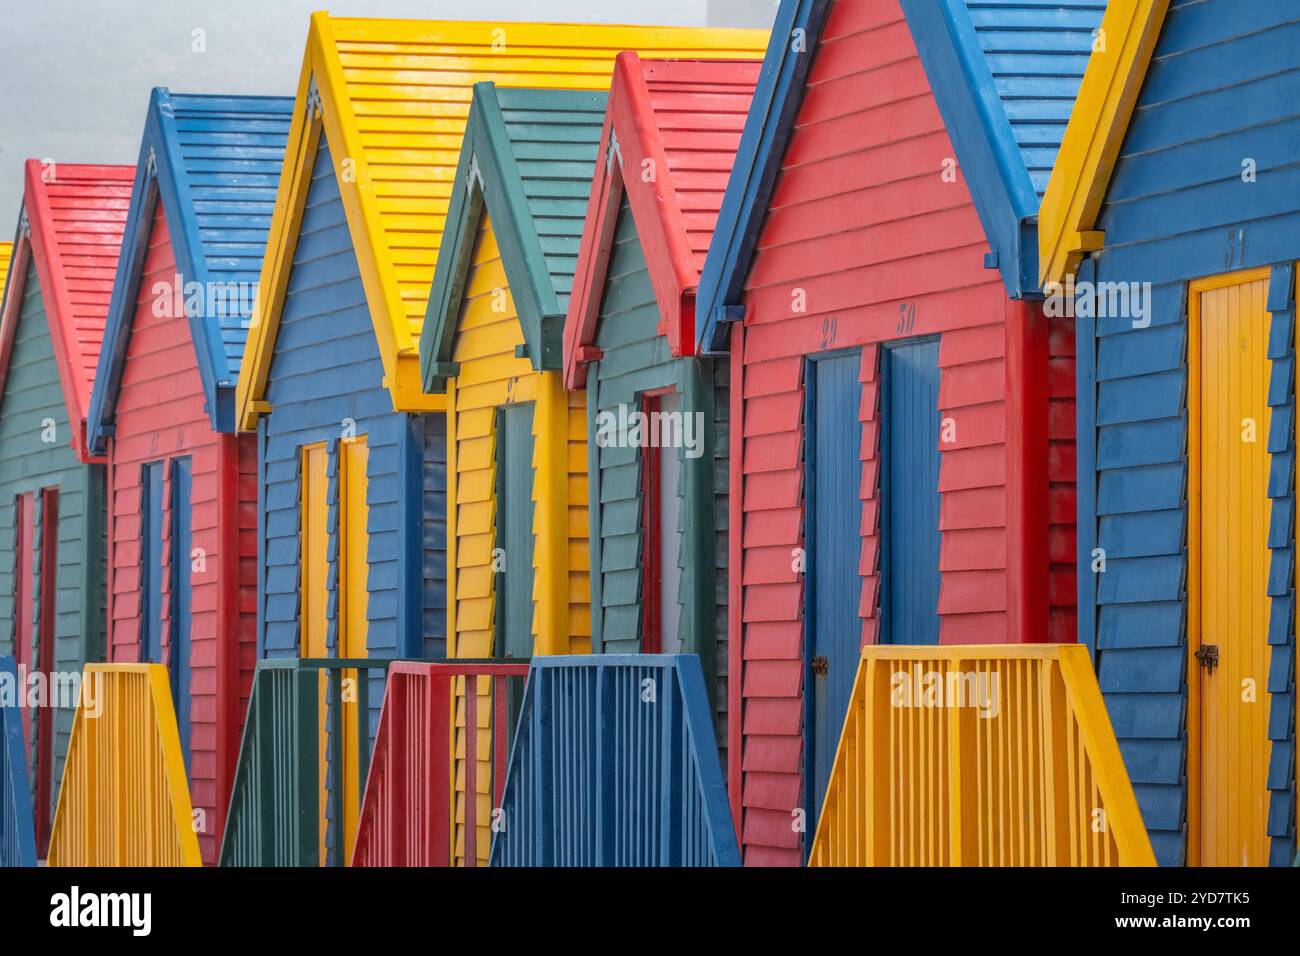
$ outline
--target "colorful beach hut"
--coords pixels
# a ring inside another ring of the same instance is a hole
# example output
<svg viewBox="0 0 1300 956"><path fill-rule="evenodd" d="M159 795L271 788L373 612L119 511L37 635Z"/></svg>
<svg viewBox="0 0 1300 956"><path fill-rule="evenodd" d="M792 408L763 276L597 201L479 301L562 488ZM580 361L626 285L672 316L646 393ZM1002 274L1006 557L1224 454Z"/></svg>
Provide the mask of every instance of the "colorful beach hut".
<svg viewBox="0 0 1300 956"><path fill-rule="evenodd" d="M426 390L447 395L448 538L456 543L448 563L448 657L525 658L540 654L587 652L590 636L586 504L586 411L583 393L566 393L561 376L561 338L608 94L599 91L508 89L482 82L475 89L421 340L422 372Z"/></svg>
<svg viewBox="0 0 1300 956"><path fill-rule="evenodd" d="M86 444L86 417L135 171L132 167L67 164L29 160L24 167L24 195L0 317L0 654L14 654L21 674L39 673L49 697L44 708L23 710L40 854L48 842L83 664L104 659L104 471L102 459L91 455Z"/></svg>
<svg viewBox="0 0 1300 956"><path fill-rule="evenodd" d="M565 380L570 389L586 389L591 537L593 650L605 653L688 653L698 655L709 687L720 743L726 743L726 652L728 363L696 358L696 287L761 67L758 61L648 60L626 52L617 60L564 335Z"/></svg>
<svg viewBox="0 0 1300 956"><path fill-rule="evenodd" d="M123 244L88 414L87 439L92 453L106 457L108 499L107 634L109 660L168 664L181 747L188 773L203 859L213 863L231 785L256 649L257 531L255 437L235 435L235 389L274 205L292 108L289 98L176 94L157 88L150 97Z"/></svg>
<svg viewBox="0 0 1300 956"><path fill-rule="evenodd" d="M1079 635L1093 650L1102 689L1157 857L1167 865L1289 865L1295 857L1295 268L1300 256L1300 170L1295 161L1300 134L1300 11L1288 4L1172 3L1164 0L1112 0L1102 26L1108 42L1091 60L1040 214L1040 275L1077 314Z"/></svg>
<svg viewBox="0 0 1300 956"><path fill-rule="evenodd" d="M237 411L239 427L259 433L259 653L267 657L443 657L446 652L446 397L423 391L418 346L475 82L494 80L505 86L598 90L607 87L615 54L629 48L667 56L751 57L767 38L759 31L545 24L336 19L322 13L313 15L254 320L238 385ZM381 670L373 669L372 721L379 717Z"/></svg>
<svg viewBox="0 0 1300 956"><path fill-rule="evenodd" d="M1045 314L1037 283L1035 218L1106 5L1098 0L1066 0L1052 5L988 4L965 0L786 0L779 8L773 38L700 285L697 306L703 350L730 353L730 664L729 749L729 789L746 864L799 864L811 842L864 644L988 644L1074 640L1073 329Z"/></svg>
<svg viewBox="0 0 1300 956"><path fill-rule="evenodd" d="M586 507L586 415L584 394L565 391L560 368L563 314L569 298L607 97L605 91L501 89L490 83L476 84L421 339L422 374L426 390L447 395L447 531L448 657L526 660L534 655L584 653L590 648L589 567ZM460 860L471 846L485 865L491 841L490 813L483 813L473 842L458 832L453 847ZM517 681L506 709L506 726L490 725L489 734L510 736L521 700L522 681ZM477 751L482 773L457 775L457 797L462 799L461 781L491 779L492 747ZM464 753L465 701L457 696L456 753Z"/></svg>

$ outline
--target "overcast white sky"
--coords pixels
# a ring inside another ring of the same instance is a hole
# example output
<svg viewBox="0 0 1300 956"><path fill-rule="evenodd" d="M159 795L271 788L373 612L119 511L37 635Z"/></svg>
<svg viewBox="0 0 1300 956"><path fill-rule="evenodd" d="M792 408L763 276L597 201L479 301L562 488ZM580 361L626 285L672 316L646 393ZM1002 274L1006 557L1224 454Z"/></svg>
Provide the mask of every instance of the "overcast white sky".
<svg viewBox="0 0 1300 956"><path fill-rule="evenodd" d="M0 239L11 237L21 199L21 167L26 158L50 158L64 162L135 163L149 91L157 85L178 91L294 95L311 11L323 9L342 16L597 22L648 22L677 25L767 26L772 22L776 0L411 0L5 0L0 15ZM195 29L203 29L206 52L193 51Z"/></svg>

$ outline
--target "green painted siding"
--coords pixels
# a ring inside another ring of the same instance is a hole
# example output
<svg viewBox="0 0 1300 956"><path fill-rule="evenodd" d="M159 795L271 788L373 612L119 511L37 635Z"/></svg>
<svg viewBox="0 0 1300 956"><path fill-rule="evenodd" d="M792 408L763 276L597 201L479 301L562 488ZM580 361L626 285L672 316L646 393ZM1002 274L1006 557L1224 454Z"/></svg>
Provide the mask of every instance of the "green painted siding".
<svg viewBox="0 0 1300 956"><path fill-rule="evenodd" d="M29 262L9 371L0 405L0 569L0 654L13 654L14 626L15 497L57 485L59 492L58 579L55 614L55 657L57 670L80 672L87 659L101 660L104 644L105 521L102 466L80 464L70 445L72 436L37 277ZM53 779L52 798L55 802L72 724L74 710L61 708L54 713ZM33 585L39 595L39 554ZM37 619L47 610L36 606ZM38 495L37 528L41 522ZM54 441L46 441L52 428Z"/></svg>
<svg viewBox="0 0 1300 956"><path fill-rule="evenodd" d="M719 745L724 746L726 730L726 641L727 399L726 364L691 358L672 359L667 340L656 332L660 318L631 211L625 198L619 214L596 337L603 358L590 367L588 377L589 420L594 428L600 412L618 413L620 404L636 411L643 393L672 386L682 394L683 412L703 414L702 456L683 459L681 473L682 554L676 557L680 567L681 633L686 651L699 654L705 675L712 685ZM636 653L641 645L641 457L635 448L599 447L592 431L590 480L592 556L593 650L605 653Z"/></svg>

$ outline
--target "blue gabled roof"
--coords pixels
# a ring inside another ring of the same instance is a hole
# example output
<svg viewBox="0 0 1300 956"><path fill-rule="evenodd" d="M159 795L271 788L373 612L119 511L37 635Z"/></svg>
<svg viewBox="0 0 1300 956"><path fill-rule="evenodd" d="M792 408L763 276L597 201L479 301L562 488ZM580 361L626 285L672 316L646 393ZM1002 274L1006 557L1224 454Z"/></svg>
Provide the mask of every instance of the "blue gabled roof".
<svg viewBox="0 0 1300 956"><path fill-rule="evenodd" d="M290 97L183 95L158 87L151 94L130 208L87 423L88 443L101 454L111 427L157 201L161 199L178 270L184 283L197 283L203 294L194 298L199 307L187 310L210 420L217 431L234 432L234 394L255 296L250 292L258 281L276 198L294 102ZM227 297L208 293L224 283Z"/></svg>
<svg viewBox="0 0 1300 956"><path fill-rule="evenodd" d="M988 262L1000 270L1012 298L1038 295L1036 216L1106 7L1106 0L899 0L993 251ZM696 298L701 350L709 354L726 350L726 322L741 318L744 282L799 105L805 80L831 0L782 0L760 81ZM790 40L800 28L805 31L802 44Z"/></svg>

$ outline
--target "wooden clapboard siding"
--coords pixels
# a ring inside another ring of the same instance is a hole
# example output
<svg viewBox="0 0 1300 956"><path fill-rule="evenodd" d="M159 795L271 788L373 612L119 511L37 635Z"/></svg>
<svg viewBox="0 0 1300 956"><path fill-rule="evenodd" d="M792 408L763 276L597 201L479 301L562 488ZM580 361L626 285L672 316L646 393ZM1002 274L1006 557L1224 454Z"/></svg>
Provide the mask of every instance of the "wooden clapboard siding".
<svg viewBox="0 0 1300 956"><path fill-rule="evenodd" d="M1169 9L1105 193L1096 228L1105 232L1104 253L1080 267L1079 281L1153 283L1147 323L1136 326L1130 317L1079 320L1079 466L1086 479L1080 490L1079 562L1091 562L1094 548L1105 551L1106 572L1091 575L1081 563L1079 610L1082 638L1096 646L1101 687L1159 863L1181 865L1187 853L1187 458L1187 284L1192 279L1260 266L1275 266L1269 294L1275 334L1268 354L1273 363L1274 432L1269 437L1274 466L1268 494L1274 499L1274 561L1267 592L1273 598L1270 738L1272 742L1270 827L1273 863L1290 863L1295 851L1294 700L1294 421L1289 410L1294 408L1294 262L1300 258L1300 164L1292 147L1300 131L1300 13L1285 4L1236 5L1175 0ZM1256 162L1254 182L1242 176L1247 158Z"/></svg>
<svg viewBox="0 0 1300 956"><path fill-rule="evenodd" d="M15 620L14 592L16 496L53 486L59 489L58 578L55 593L55 666L59 671L80 673L84 662L103 659L102 581L103 509L102 466L80 464L71 446L75 432L70 427L51 340L45 304L34 264L29 257L24 276L15 276L9 292L21 295L8 370L0 400L0 534L0 654L14 654ZM50 792L56 801L75 709L59 708L54 712ZM39 560L33 570L34 601L41 591ZM34 606L36 615L49 613L52 609Z"/></svg>
<svg viewBox="0 0 1300 956"><path fill-rule="evenodd" d="M441 576L440 520L424 515L424 498L437 494L436 483L426 476L422 494L406 492L407 480L418 489L428 434L416 420L392 410L338 186L331 151L322 136L296 247L266 393L272 411L260 426L263 587L261 650L267 657L294 657L299 649L299 449L306 444L325 441L329 455L331 560L328 646L338 649L338 505L337 482L339 445L347 430L366 437L368 452L368 619L367 650L371 657L416 656L441 639L441 623L431 611L440 597L437 582L417 567L420 541L437 556L432 568ZM371 721L377 720L383 695L382 674L373 676ZM421 639L419 621L439 628Z"/></svg>

